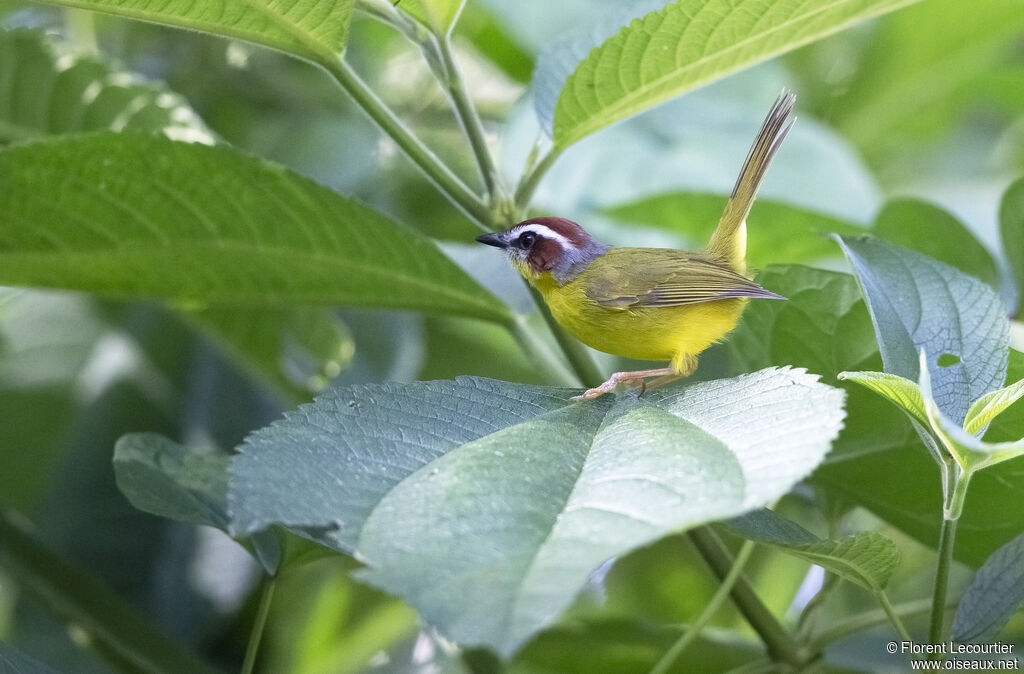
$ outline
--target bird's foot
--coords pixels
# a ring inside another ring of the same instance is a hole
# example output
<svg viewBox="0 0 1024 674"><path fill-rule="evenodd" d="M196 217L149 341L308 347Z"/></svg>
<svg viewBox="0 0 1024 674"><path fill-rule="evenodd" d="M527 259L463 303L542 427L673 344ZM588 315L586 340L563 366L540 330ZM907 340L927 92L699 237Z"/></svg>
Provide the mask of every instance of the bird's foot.
<svg viewBox="0 0 1024 674"><path fill-rule="evenodd" d="M656 369L620 372L615 373L599 386L589 389L579 396L574 396L572 400L579 400L592 399L613 391L620 384L624 384L646 388L645 379L649 377L660 377L654 384L659 385L678 378L675 371L670 367Z"/></svg>

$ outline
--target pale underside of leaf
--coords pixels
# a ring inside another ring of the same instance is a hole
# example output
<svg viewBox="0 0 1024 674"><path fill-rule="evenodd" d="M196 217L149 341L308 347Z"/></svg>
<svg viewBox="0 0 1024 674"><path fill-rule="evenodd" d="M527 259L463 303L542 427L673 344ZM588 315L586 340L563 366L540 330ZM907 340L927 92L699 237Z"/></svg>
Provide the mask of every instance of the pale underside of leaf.
<svg viewBox="0 0 1024 674"><path fill-rule="evenodd" d="M566 608L594 570L609 559L675 531L756 508L780 496L819 462L841 426L843 392L824 386L802 371L783 368L682 388L604 398L582 404L569 401L572 392L477 379L334 389L247 440L232 466L231 507L235 532L243 534L278 522L356 556L368 565L361 577L411 602L427 620L461 643L486 645L508 655Z"/></svg>
<svg viewBox="0 0 1024 674"><path fill-rule="evenodd" d="M758 0L678 0L631 23L594 50L578 66L566 82L555 107L554 134L556 147L565 147L603 127L739 69L831 34L852 24L910 4L915 0L783 0L769 3Z"/></svg>
<svg viewBox="0 0 1024 674"><path fill-rule="evenodd" d="M987 642L996 638L1011 616L1018 611L1024 598L1024 535L1020 535L994 552L979 569L958 603L952 629L954 639L960 642Z"/></svg>

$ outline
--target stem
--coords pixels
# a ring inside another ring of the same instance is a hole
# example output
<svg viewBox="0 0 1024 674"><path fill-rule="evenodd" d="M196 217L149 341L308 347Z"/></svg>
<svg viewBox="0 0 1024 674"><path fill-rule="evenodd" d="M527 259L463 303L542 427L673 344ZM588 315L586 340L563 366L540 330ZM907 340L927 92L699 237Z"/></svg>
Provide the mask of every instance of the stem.
<svg viewBox="0 0 1024 674"><path fill-rule="evenodd" d="M972 473L961 471L958 465L944 471L949 488L945 489L944 512L938 547L938 558L932 604L929 632L929 642L933 644L943 643L945 639L945 607L949 574L952 567L957 525L966 499L966 495ZM929 659L939 659L939 654L932 654Z"/></svg>
<svg viewBox="0 0 1024 674"><path fill-rule="evenodd" d="M457 116L464 129L471 146L492 204L502 191L500 177L488 147L480 118L471 99L467 94L461 72L454 58L449 37L444 35L437 37L437 45L446 75L446 83Z"/></svg>
<svg viewBox="0 0 1024 674"><path fill-rule="evenodd" d="M531 168L521 182L515 193L515 203L518 208L524 210L529 203L541 179L555 162L562 152L562 148L551 148L541 159L537 164Z"/></svg>
<svg viewBox="0 0 1024 674"><path fill-rule="evenodd" d="M506 326L517 343L528 359L533 359L539 355L543 361L543 366L546 374L558 372L558 379L563 385L576 386L579 382L573 380L575 373L567 371L564 365L550 348L549 344L541 340L536 333L525 325L525 317L517 314Z"/></svg>
<svg viewBox="0 0 1024 674"><path fill-rule="evenodd" d="M485 231L491 231L492 214L486 204L471 190L430 150L420 141L383 101L379 99L343 59L332 54L317 55L316 61L326 69L359 106L393 141L442 193Z"/></svg>
<svg viewBox="0 0 1024 674"><path fill-rule="evenodd" d="M799 668L813 659L799 649L766 606L762 603L747 581L742 576L737 578L730 592L734 603L765 644L770 657L776 661L781 661ZM701 527L688 532L688 536L713 572L723 582L727 577L732 564L728 551L717 535L709 527Z"/></svg>
<svg viewBox="0 0 1024 674"><path fill-rule="evenodd" d="M707 605L698 617L672 646L668 650L650 671L650 674L665 674L672 665L691 643L697 638L703 629L715 614L730 592L733 586L738 579L754 548L754 541L747 540L743 544L726 576Z"/></svg>
<svg viewBox="0 0 1024 674"><path fill-rule="evenodd" d="M262 589L256 616L250 635L242 667L241 674L252 674L258 651L269 613L276 584L276 577L268 577Z"/></svg>
<svg viewBox="0 0 1024 674"><path fill-rule="evenodd" d="M895 611L884 590L880 590L876 593L876 597L880 604L884 612L903 641L913 641L901 619Z"/></svg>

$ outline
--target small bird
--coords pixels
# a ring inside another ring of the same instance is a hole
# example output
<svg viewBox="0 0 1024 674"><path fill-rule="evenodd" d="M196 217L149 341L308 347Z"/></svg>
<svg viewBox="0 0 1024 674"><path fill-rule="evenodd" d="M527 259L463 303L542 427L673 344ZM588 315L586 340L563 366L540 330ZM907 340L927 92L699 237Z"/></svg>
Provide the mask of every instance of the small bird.
<svg viewBox="0 0 1024 674"><path fill-rule="evenodd" d="M577 223L560 217L538 217L522 221L506 231L478 235L477 241L506 250L513 267L541 294L558 324L587 345L602 352L643 360L670 360L669 367L615 373L600 386L590 389L575 399L590 399L612 391L620 384L643 386L647 377L658 377L658 385L695 372L698 354L730 332L736 325L749 298L786 299L752 282L746 275L746 219L768 167L793 123L786 124L795 103L795 94L783 91L767 116L747 156L718 225L703 251L695 252L658 248L612 247L596 241Z"/></svg>

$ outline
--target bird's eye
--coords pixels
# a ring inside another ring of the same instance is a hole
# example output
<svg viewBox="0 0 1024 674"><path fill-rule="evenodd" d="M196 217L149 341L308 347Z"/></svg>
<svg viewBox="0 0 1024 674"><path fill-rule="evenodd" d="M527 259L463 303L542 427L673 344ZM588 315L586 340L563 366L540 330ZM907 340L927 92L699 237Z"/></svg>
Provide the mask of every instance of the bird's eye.
<svg viewBox="0 0 1024 674"><path fill-rule="evenodd" d="M535 242L536 238L536 234L532 232L528 231L520 235L518 239L518 247L525 249L529 249Z"/></svg>

